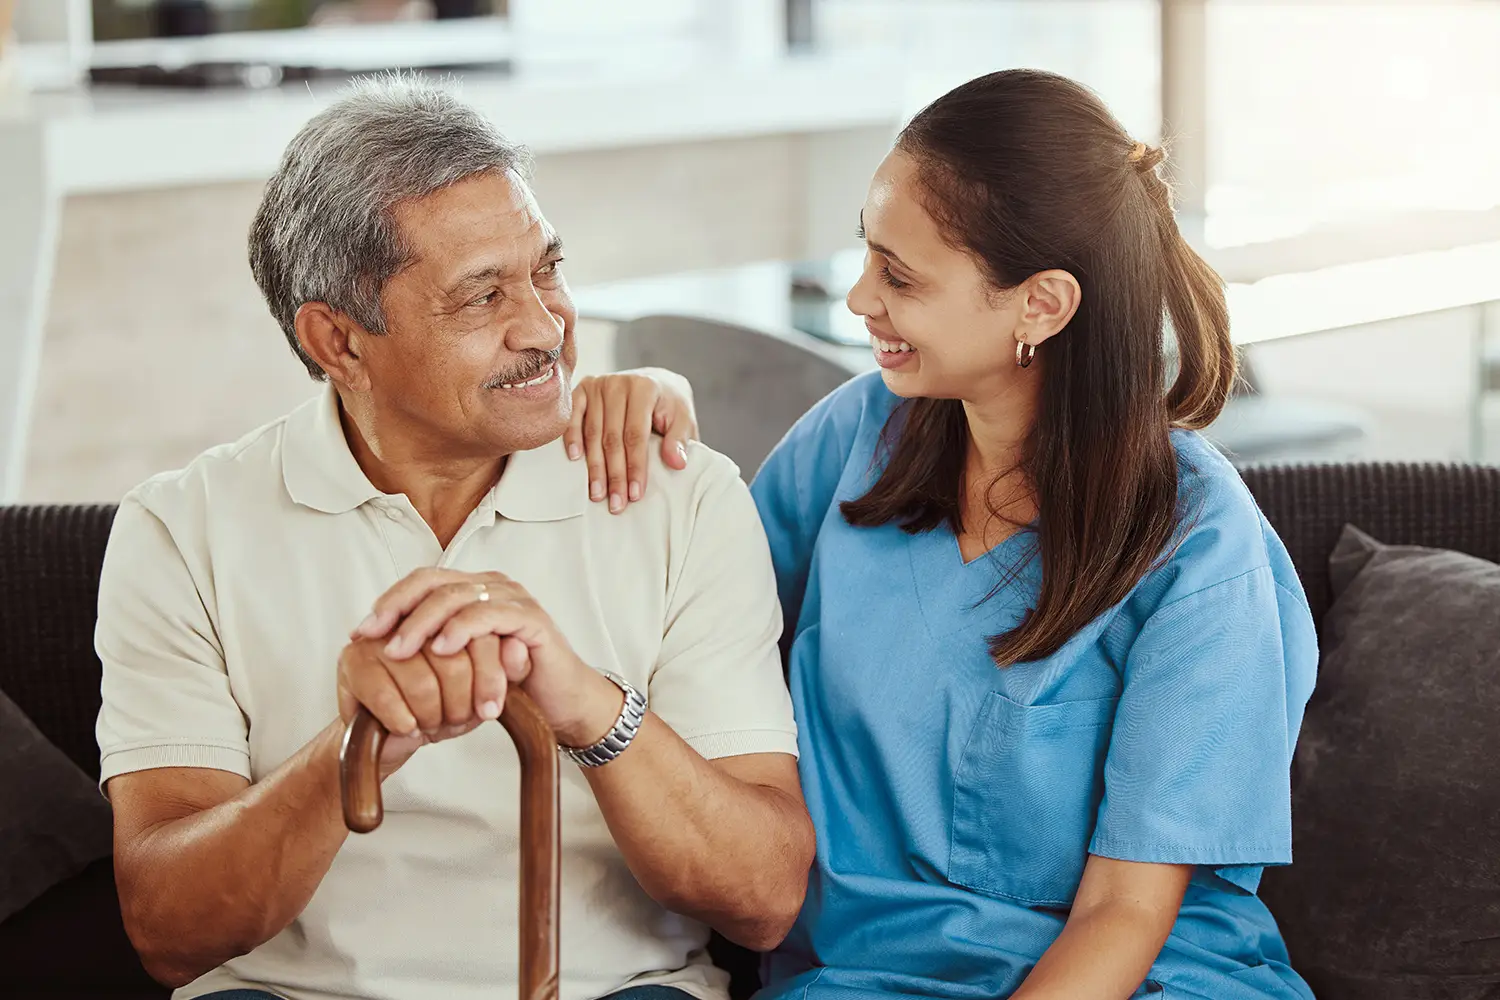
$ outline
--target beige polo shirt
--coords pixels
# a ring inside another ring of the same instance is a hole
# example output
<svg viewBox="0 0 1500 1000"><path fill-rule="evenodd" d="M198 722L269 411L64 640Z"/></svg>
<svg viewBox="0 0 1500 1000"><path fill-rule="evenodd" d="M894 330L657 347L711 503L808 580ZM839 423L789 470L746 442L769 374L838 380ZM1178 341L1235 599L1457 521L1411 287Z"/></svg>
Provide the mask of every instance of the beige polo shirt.
<svg viewBox="0 0 1500 1000"><path fill-rule="evenodd" d="M753 503L732 462L695 446L686 472L669 471L656 459L646 497L619 516L587 500L585 465L568 461L560 441L515 457L445 551L404 495L385 495L373 488L349 452L331 388L285 418L136 488L121 503L103 566L96 645L103 664L103 704L98 724L103 781L126 772L177 766L223 769L256 781L276 768L336 718L335 673L339 650L380 593L418 567L437 565L468 571L500 570L529 588L586 663L616 672L647 693L652 709L706 759L753 753L796 753L795 728L777 653L780 617L768 547ZM517 995L518 765L502 727L488 724L459 739L424 748L384 785L385 822L375 833L349 837L303 914L279 936L176 993L181 998L247 985L294 998L502 999ZM726 996L727 977L707 964L705 926L662 909L641 890L616 848L582 773L562 761L561 997L570 1000L600 996L630 984L669 983L705 1000Z"/></svg>

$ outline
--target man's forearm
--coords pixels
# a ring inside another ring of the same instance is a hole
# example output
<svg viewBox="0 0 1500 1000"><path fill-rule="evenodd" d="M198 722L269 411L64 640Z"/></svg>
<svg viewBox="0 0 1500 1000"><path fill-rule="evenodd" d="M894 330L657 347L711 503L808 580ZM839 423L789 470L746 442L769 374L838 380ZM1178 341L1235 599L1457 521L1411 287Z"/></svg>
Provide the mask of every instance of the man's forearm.
<svg viewBox="0 0 1500 1000"><path fill-rule="evenodd" d="M801 801L780 789L740 779L704 759L656 716L650 713L629 750L607 766L585 771L615 840L641 886L662 905L705 922L736 942L761 951L780 943L801 909L814 849L813 829Z"/></svg>
<svg viewBox="0 0 1500 1000"><path fill-rule="evenodd" d="M285 928L305 908L347 835L339 797L337 755L342 726L332 725L269 776L219 805L158 826L132 844L129 865L118 865L127 927L150 972L171 985L182 985L265 942Z"/></svg>

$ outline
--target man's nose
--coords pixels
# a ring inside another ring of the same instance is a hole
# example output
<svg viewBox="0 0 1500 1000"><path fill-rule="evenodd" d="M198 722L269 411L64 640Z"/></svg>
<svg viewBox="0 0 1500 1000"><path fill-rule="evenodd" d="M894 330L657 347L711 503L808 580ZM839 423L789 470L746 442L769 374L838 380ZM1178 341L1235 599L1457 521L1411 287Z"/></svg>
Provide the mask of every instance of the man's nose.
<svg viewBox="0 0 1500 1000"><path fill-rule="evenodd" d="M565 330L565 322L562 316L552 312L533 287L521 303L522 308L507 332L506 345L510 350L518 353L529 348L550 351L561 345Z"/></svg>

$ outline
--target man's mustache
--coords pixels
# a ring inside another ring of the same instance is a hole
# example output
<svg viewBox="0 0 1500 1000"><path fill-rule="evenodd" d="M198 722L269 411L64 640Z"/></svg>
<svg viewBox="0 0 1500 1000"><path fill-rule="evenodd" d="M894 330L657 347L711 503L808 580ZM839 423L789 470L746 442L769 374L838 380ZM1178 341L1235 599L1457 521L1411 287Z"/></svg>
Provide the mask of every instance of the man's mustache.
<svg viewBox="0 0 1500 1000"><path fill-rule="evenodd" d="M504 385L512 385L531 380L543 374L560 359L562 352L562 345L548 351L532 349L525 352L513 367L493 376L482 385L487 389L496 389Z"/></svg>

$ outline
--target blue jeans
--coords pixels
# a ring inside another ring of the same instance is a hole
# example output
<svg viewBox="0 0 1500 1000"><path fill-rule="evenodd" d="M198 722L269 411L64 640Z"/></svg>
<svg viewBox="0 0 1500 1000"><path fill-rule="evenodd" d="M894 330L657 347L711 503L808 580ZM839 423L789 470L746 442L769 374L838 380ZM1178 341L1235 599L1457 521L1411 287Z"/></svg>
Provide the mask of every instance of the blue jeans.
<svg viewBox="0 0 1500 1000"><path fill-rule="evenodd" d="M650 985L625 989L610 995L602 1000L690 1000L689 995L682 991L671 987L655 985ZM258 990L242 990L238 989L218 992L202 996L199 1000L280 1000L275 994Z"/></svg>

